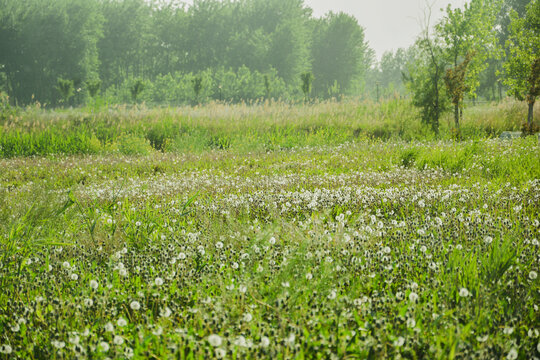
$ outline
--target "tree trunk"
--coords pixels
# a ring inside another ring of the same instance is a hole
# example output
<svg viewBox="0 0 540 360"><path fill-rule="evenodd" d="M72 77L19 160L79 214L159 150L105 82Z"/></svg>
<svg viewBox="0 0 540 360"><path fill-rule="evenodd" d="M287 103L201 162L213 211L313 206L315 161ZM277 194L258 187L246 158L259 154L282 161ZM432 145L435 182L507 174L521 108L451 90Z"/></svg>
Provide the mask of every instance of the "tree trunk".
<svg viewBox="0 0 540 360"><path fill-rule="evenodd" d="M528 115L527 122L529 131L532 133L533 130L532 126L533 118L533 113L535 101L533 100L534 101L529 101L528 106Z"/></svg>
<svg viewBox="0 0 540 360"><path fill-rule="evenodd" d="M459 130L459 121L460 113L459 104L454 104L454 118L456 130L460 131Z"/></svg>

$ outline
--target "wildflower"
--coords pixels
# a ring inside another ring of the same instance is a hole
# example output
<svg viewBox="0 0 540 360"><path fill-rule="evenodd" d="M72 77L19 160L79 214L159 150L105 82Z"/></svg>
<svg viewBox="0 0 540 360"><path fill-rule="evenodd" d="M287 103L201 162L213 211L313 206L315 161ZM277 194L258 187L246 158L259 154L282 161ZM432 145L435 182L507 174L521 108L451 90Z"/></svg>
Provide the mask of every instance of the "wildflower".
<svg viewBox="0 0 540 360"><path fill-rule="evenodd" d="M264 336L261 339L260 346L265 348L269 346L270 344L270 339L268 337Z"/></svg>
<svg viewBox="0 0 540 360"><path fill-rule="evenodd" d="M165 309L160 310L160 316L162 317L169 318L172 313L171 309L168 307L163 308Z"/></svg>
<svg viewBox="0 0 540 360"><path fill-rule="evenodd" d="M156 278L155 278L154 282L156 286L160 286L163 285L164 282L162 278L158 277Z"/></svg>
<svg viewBox="0 0 540 360"><path fill-rule="evenodd" d="M311 273L307 273L305 277L307 281L308 280L310 280L314 277L313 276Z"/></svg>
<svg viewBox="0 0 540 360"><path fill-rule="evenodd" d="M99 285L97 281L95 280L91 280L89 284L92 289L97 290L97 289Z"/></svg>
<svg viewBox="0 0 540 360"><path fill-rule="evenodd" d="M110 322L108 322L105 326L105 331L110 332L114 332L114 327L112 323Z"/></svg>
<svg viewBox="0 0 540 360"><path fill-rule="evenodd" d="M405 339L401 336L397 338L393 343L395 347L400 347L404 345L405 341Z"/></svg>
<svg viewBox="0 0 540 360"><path fill-rule="evenodd" d="M459 296L462 297L466 297L471 296L470 292L465 288L461 288L459 292Z"/></svg>
<svg viewBox="0 0 540 360"><path fill-rule="evenodd" d="M488 340L489 336L490 335L486 335L484 336L477 336L476 339L478 342L484 342Z"/></svg>
<svg viewBox="0 0 540 360"><path fill-rule="evenodd" d="M219 335L215 334L213 334L207 337L209 338L207 339L210 345L216 347L220 346L222 343L222 339Z"/></svg>
<svg viewBox="0 0 540 360"><path fill-rule="evenodd" d="M66 262L63 262L62 266L64 267L62 268L69 269L70 269L71 266L70 266L69 262L65 261Z"/></svg>
<svg viewBox="0 0 540 360"><path fill-rule="evenodd" d="M518 353L516 349L514 348L512 348L507 355L506 359L513 360L517 359L518 355Z"/></svg>
<svg viewBox="0 0 540 360"><path fill-rule="evenodd" d="M327 295L328 299L332 300L336 298L337 296L337 292L336 290L332 290L328 296Z"/></svg>
<svg viewBox="0 0 540 360"><path fill-rule="evenodd" d="M275 237L271 237L269 240L269 244L272 245L273 245L277 242L276 241Z"/></svg>
<svg viewBox="0 0 540 360"><path fill-rule="evenodd" d="M124 350L124 356L129 359L133 357L134 356L134 352L132 348L128 347L127 346Z"/></svg>
<svg viewBox="0 0 540 360"><path fill-rule="evenodd" d="M217 358L225 358L226 354L226 351L224 349L218 348L216 349L215 350L215 354Z"/></svg>
<svg viewBox="0 0 540 360"><path fill-rule="evenodd" d="M180 253L179 253L177 258L180 260L182 260L186 259L186 254L182 252Z"/></svg>
<svg viewBox="0 0 540 360"><path fill-rule="evenodd" d="M93 306L93 300L89 298L87 298L83 300L83 304L87 307L89 307Z"/></svg>
<svg viewBox="0 0 540 360"><path fill-rule="evenodd" d="M528 277L529 275L529 279L531 280L535 280L538 276L537 272L535 271L530 271Z"/></svg>
<svg viewBox="0 0 540 360"><path fill-rule="evenodd" d="M295 343L295 335L294 333L290 333L289 337L285 339L284 338L285 343L291 347L293 347Z"/></svg>
<svg viewBox="0 0 540 360"><path fill-rule="evenodd" d="M237 262L233 262L233 265L232 263L231 267L236 270L237 269L239 268L239 264Z"/></svg>
<svg viewBox="0 0 540 360"><path fill-rule="evenodd" d="M484 238L484 242L488 245L492 243L493 239L491 236L487 236Z"/></svg>
<svg viewBox="0 0 540 360"><path fill-rule="evenodd" d="M415 303L417 302L419 298L418 294L414 293L416 292L412 292L409 294L409 298L410 302Z"/></svg>
<svg viewBox="0 0 540 360"><path fill-rule="evenodd" d="M243 347L247 347L247 343L245 337L243 336L238 336L234 342L235 345L238 346Z"/></svg>
<svg viewBox="0 0 540 360"><path fill-rule="evenodd" d="M75 281L78 280L78 275L76 273L72 273L74 274L71 274L70 278Z"/></svg>
<svg viewBox="0 0 540 360"><path fill-rule="evenodd" d="M117 321L117 325L120 327L123 327L127 325L127 321L123 318L119 318Z"/></svg>
<svg viewBox="0 0 540 360"><path fill-rule="evenodd" d="M240 285L238 289L239 289L239 292L244 294L244 292L245 294L247 290L247 286L243 285Z"/></svg>
<svg viewBox="0 0 540 360"><path fill-rule="evenodd" d="M414 328L416 326L416 322L415 319L411 318L409 318L406 323L408 328Z"/></svg>
<svg viewBox="0 0 540 360"><path fill-rule="evenodd" d="M161 336L163 332L163 328L161 326L157 326L152 332L153 335L157 336Z"/></svg>
<svg viewBox="0 0 540 360"><path fill-rule="evenodd" d="M80 337L76 334L75 333L73 334L68 338L70 339L68 339L71 344L75 345L79 344L80 340Z"/></svg>
<svg viewBox="0 0 540 360"><path fill-rule="evenodd" d="M514 332L514 328L512 327L505 327L503 331L504 334L506 335L510 335Z"/></svg>
<svg viewBox="0 0 540 360"><path fill-rule="evenodd" d="M258 271L259 273L264 271L264 267L263 269L262 265L259 265L257 269L257 273Z"/></svg>
<svg viewBox="0 0 540 360"><path fill-rule="evenodd" d="M120 336L119 335L115 335L113 339L113 343L116 345L122 345L124 343L124 339Z"/></svg>
<svg viewBox="0 0 540 360"><path fill-rule="evenodd" d="M223 244L221 241L218 241L215 245L216 249L218 249L218 250L223 248L224 245Z"/></svg>
<svg viewBox="0 0 540 360"><path fill-rule="evenodd" d="M5 354L11 354L13 349L12 348L9 344L2 344L4 345L0 345L0 353Z"/></svg>
<svg viewBox="0 0 540 360"><path fill-rule="evenodd" d="M251 322L253 318L252 314L248 313L245 313L243 316L243 321L246 322Z"/></svg>
<svg viewBox="0 0 540 360"><path fill-rule="evenodd" d="M133 311L134 310L139 310L141 306L139 302L135 300L130 303L130 306Z"/></svg>
<svg viewBox="0 0 540 360"><path fill-rule="evenodd" d="M123 277L126 277L128 274L126 269L125 268L121 268L120 270L119 268L119 275Z"/></svg>
<svg viewBox="0 0 540 360"><path fill-rule="evenodd" d="M99 348L100 348L102 352L108 352L108 351L110 347L108 343L104 341L103 341L99 343Z"/></svg>
<svg viewBox="0 0 540 360"><path fill-rule="evenodd" d="M64 341L53 340L51 343L55 348L60 349L64 348L66 344L65 343Z"/></svg>
<svg viewBox="0 0 540 360"><path fill-rule="evenodd" d="M290 286L290 283L288 282L283 282L281 283L282 287L287 288L291 287Z"/></svg>

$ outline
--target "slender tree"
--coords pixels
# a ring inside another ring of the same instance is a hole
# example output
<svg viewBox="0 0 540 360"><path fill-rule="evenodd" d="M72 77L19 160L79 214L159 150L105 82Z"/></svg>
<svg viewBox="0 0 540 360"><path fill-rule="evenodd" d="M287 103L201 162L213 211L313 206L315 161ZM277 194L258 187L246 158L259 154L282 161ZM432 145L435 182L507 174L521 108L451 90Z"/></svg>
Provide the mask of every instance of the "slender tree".
<svg viewBox="0 0 540 360"><path fill-rule="evenodd" d="M304 97L305 101L309 101L311 90L313 77L311 72L306 72L301 74L302 88L303 94L304 92Z"/></svg>
<svg viewBox="0 0 540 360"><path fill-rule="evenodd" d="M445 90L444 81L445 68L447 64L442 45L437 37L431 35L430 30L431 7L428 6L424 18L424 22L420 37L416 40L417 55L417 59L411 62L409 66L408 73L404 74L407 85L412 94L412 99L413 105L420 108L422 122L430 126L434 134L439 134L439 123L441 115L447 110L447 98Z"/></svg>
<svg viewBox="0 0 540 360"><path fill-rule="evenodd" d="M494 30L498 7L500 4L500 0L471 0L470 3L465 4L464 9L457 8L453 9L449 4L446 10L446 15L436 27L437 33L441 40L444 48L444 54L450 64L451 68L446 74L446 79L445 83L454 103L454 112L455 128L459 134L459 122L462 111L463 94L467 91L470 97L476 97L476 90L479 85L479 74L487 68L487 59L491 56L498 56L496 32Z"/></svg>
<svg viewBox="0 0 540 360"><path fill-rule="evenodd" d="M520 101L527 101L528 105L528 111L526 132L533 132L533 115L534 105L540 93L540 0L533 0L527 7L526 17L520 18L515 10L511 15L510 35L507 44L510 55L504 65L504 82L508 87L508 92Z"/></svg>

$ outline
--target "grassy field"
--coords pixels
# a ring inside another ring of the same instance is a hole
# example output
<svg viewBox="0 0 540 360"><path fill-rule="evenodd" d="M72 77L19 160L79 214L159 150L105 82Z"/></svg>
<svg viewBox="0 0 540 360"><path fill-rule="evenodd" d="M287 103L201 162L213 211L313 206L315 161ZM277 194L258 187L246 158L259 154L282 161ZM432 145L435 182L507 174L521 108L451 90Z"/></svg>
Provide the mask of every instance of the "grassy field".
<svg viewBox="0 0 540 360"><path fill-rule="evenodd" d="M226 149L241 153L267 151L307 146L333 145L374 139L383 140L423 141L441 139L452 139L453 116L449 113L441 121L441 130L438 138L421 124L417 111L408 100L393 99L378 103L348 99L341 102L325 102L307 105L295 105L279 102L267 102L248 105L244 104L232 105L213 103L202 107L164 108L147 108L143 105L133 107L121 106L107 107L103 105L61 110L43 110L39 104L15 111L0 111L0 157L8 157L57 154L75 155L102 154L147 155L154 151L173 153L196 152ZM462 138L469 140L498 137L502 131L518 131L526 117L526 106L522 103L508 101L498 104L485 104L481 106L466 108L461 127ZM540 112L536 111L534 120L540 123Z"/></svg>
<svg viewBox="0 0 540 360"><path fill-rule="evenodd" d="M466 141L453 142L445 119L439 140L426 133L406 103L397 101L381 104L325 103L303 108L278 104L231 107L217 104L195 109L84 109L51 112L30 108L4 122L1 135L0 196L0 359L108 359L246 359L375 359L382 358L441 359L540 359L540 146L536 137L504 141L494 138L500 131L519 126L517 104L469 109L464 127Z"/></svg>

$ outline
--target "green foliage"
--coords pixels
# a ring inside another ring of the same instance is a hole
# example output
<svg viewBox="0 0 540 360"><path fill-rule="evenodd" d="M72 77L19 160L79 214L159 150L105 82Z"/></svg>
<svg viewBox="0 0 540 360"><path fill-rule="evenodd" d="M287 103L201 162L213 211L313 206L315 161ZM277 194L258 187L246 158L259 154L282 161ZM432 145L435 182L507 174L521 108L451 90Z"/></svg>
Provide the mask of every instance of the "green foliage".
<svg viewBox="0 0 540 360"><path fill-rule="evenodd" d="M56 87L62 97L62 101L66 104L69 100L74 94L74 84L73 80L58 78Z"/></svg>
<svg viewBox="0 0 540 360"><path fill-rule="evenodd" d="M18 109L15 107L11 106L9 100L9 96L5 93L1 91L0 92L0 124L18 114Z"/></svg>
<svg viewBox="0 0 540 360"><path fill-rule="evenodd" d="M341 12L337 14L331 12L325 17L315 21L312 37L312 54L313 62L312 66L314 75L313 88L315 95L323 98L334 97L340 94L350 94L358 86L370 65L369 50L364 34L364 30L354 17Z"/></svg>
<svg viewBox="0 0 540 360"><path fill-rule="evenodd" d="M446 10L446 15L436 28L437 34L440 38L444 49L443 55L447 60L451 67L447 70L445 82L454 105L454 115L456 130L459 133L459 125L463 96L466 91L472 98L476 97L476 90L479 85L479 74L486 70L488 65L487 58L497 58L499 54L496 32L494 31L497 12L500 6L500 0L475 0L465 5L463 10L459 8L453 9L449 4Z"/></svg>
<svg viewBox="0 0 540 360"><path fill-rule="evenodd" d="M200 93L203 87L203 78L200 76L195 76L192 80L192 84L194 93L195 95L195 99L198 100L199 98Z"/></svg>
<svg viewBox="0 0 540 360"><path fill-rule="evenodd" d="M302 89L305 99L307 101L311 92L312 77L312 73L311 72L301 73Z"/></svg>
<svg viewBox="0 0 540 360"><path fill-rule="evenodd" d="M87 80L86 84L90 97L95 98L98 94L100 90L101 86L101 80L97 79Z"/></svg>
<svg viewBox="0 0 540 360"><path fill-rule="evenodd" d="M126 134L120 136L118 140L118 149L121 154L128 155L147 155L151 152L152 148L149 142L145 139L140 137L135 134Z"/></svg>
<svg viewBox="0 0 540 360"><path fill-rule="evenodd" d="M188 7L142 0L29 0L23 4L16 0L3 0L0 21L0 84L20 104L28 104L36 100L42 103L58 104L58 94L49 90L56 85L57 77L73 78L75 93L71 100L72 105L84 104L89 91L88 83L101 78L105 100L111 103L134 101L129 94L133 79L145 79L149 86L181 76L203 76L202 89L200 95L194 95L191 82L187 84L188 95L175 96L175 103L203 103L211 99L239 102L266 98L298 100L302 98L299 83L300 74L316 66L315 78L321 81L321 93L316 96L327 97L329 88L337 82L339 93L359 95L364 71L370 66L366 60L369 50L364 39L363 30L353 18L345 14L331 15L320 21L314 19L310 10L299 0L250 0L240 3L211 0L201 0ZM311 44L316 32L323 34L328 41ZM138 95L146 101L153 97L145 91ZM182 83L179 90L172 93L184 92L186 84ZM333 54L335 60L327 61L328 51ZM171 89L165 89L162 97L167 97ZM270 78L265 83L264 74ZM228 89L220 92L220 86Z"/></svg>
<svg viewBox="0 0 540 360"><path fill-rule="evenodd" d="M507 60L504 64L504 82L509 88L508 92L517 99L522 101L526 100L529 106L529 115L527 121L529 128L532 128L532 109L536 100L540 94L540 58L539 54L540 50L540 2L537 0L533 0L527 7L526 17L519 18L517 12L513 11L510 16L511 20L510 27L510 34L507 43L507 47L509 50L509 55Z"/></svg>
<svg viewBox="0 0 540 360"><path fill-rule="evenodd" d="M444 68L446 63L441 55L441 48L428 36L419 40L417 44L419 54L416 60L410 63L408 70L408 74L404 75L408 89L412 92L412 104L420 109L420 113L422 122L430 127L435 134L439 134L440 120L443 114L448 108L448 99L444 85Z"/></svg>
<svg viewBox="0 0 540 360"><path fill-rule="evenodd" d="M140 79L136 79L130 87L131 98L133 102L136 102L139 95L141 94L145 87L145 83Z"/></svg>

